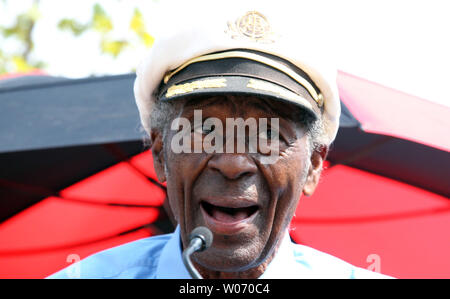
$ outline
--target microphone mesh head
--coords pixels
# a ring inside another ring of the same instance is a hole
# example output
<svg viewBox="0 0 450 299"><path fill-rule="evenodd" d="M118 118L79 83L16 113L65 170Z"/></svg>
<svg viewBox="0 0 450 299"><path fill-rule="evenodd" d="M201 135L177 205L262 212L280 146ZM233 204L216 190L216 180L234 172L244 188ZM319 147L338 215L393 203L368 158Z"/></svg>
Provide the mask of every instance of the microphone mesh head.
<svg viewBox="0 0 450 299"><path fill-rule="evenodd" d="M207 227L201 226L194 229L189 236L189 237L190 242L192 239L196 237L200 237L204 242L203 250L204 250L210 247L213 241L213 234Z"/></svg>

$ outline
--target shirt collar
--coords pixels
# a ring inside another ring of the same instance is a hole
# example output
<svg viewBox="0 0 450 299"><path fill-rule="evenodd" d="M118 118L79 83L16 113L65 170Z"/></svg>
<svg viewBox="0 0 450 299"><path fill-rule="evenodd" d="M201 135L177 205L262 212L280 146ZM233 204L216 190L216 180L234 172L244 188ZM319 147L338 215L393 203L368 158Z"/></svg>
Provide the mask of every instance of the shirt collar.
<svg viewBox="0 0 450 299"><path fill-rule="evenodd" d="M182 249L180 233L180 228L178 225L171 237L162 250L158 265L156 272L156 278L165 279L175 278L178 279L190 279L191 277L184 265L182 258Z"/></svg>
<svg viewBox="0 0 450 299"><path fill-rule="evenodd" d="M168 279L170 278L185 279L189 279L191 278L182 260L182 249L180 233L180 228L178 225L171 237L164 247L161 254L156 273L156 278ZM287 230L281 240L281 243L273 259L268 266L266 270L259 278L262 279L285 278L294 278L303 276L303 274L300 267L293 267L295 260L293 244L290 238L289 233Z"/></svg>
<svg viewBox="0 0 450 299"><path fill-rule="evenodd" d="M286 230L276 253L274 257L267 267L265 272L258 279L267 279L290 278L298 278L305 277L305 269L297 266L295 252L294 248L295 244L291 241L289 232L290 231Z"/></svg>

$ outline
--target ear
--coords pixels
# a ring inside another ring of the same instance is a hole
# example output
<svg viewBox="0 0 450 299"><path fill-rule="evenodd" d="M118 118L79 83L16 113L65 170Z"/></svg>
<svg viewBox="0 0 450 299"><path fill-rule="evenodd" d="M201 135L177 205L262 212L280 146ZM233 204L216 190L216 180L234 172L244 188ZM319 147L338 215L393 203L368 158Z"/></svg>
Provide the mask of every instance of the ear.
<svg viewBox="0 0 450 299"><path fill-rule="evenodd" d="M155 172L157 176L157 179L162 183L166 181L165 168L164 170L165 160L163 149L163 137L161 133L157 131L152 131L150 136L151 140L151 149L153 157L153 161Z"/></svg>
<svg viewBox="0 0 450 299"><path fill-rule="evenodd" d="M328 147L323 147L318 151L313 151L311 158L311 164L308 173L307 179L305 184L303 188L303 194L307 196L311 196L314 192L319 182L320 176L323 168L323 164L326 158L328 151Z"/></svg>

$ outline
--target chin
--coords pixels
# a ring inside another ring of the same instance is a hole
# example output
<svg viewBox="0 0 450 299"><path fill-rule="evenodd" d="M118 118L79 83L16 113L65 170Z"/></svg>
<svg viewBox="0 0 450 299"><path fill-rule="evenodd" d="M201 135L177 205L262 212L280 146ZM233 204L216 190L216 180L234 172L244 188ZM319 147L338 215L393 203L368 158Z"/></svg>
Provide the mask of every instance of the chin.
<svg viewBox="0 0 450 299"><path fill-rule="evenodd" d="M229 272L242 272L259 266L265 258L261 257L262 250L262 246L259 246L256 242L247 246L240 246L235 248L219 249L212 247L203 252L194 253L194 259L198 264L207 269L212 271Z"/></svg>

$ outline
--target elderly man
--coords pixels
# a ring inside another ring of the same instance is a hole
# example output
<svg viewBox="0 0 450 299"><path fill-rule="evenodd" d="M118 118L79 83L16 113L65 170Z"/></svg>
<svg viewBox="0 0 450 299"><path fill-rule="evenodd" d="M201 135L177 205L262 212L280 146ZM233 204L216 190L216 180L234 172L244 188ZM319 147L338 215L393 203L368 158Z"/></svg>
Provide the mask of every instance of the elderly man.
<svg viewBox="0 0 450 299"><path fill-rule="evenodd" d="M98 253L70 267L79 267L80 277L93 278L190 278L189 272L182 260L182 253L190 243L189 234L201 225L212 232L212 243L208 249L192 254L192 265L203 278L339 278L382 277L382 275L355 267L339 259L306 246L295 244L290 240L288 228L302 194L311 196L317 186L329 146L336 136L340 112L340 107L335 84L335 74L320 54L318 45L287 33L292 21L270 18L270 11L234 9L233 14L209 15L202 19L191 19L190 23L158 39L138 71L134 90L143 126L150 137L155 170L159 181L167 183L169 205L178 225L174 233L140 240ZM55 278L67 277L70 268L51 276Z"/></svg>

